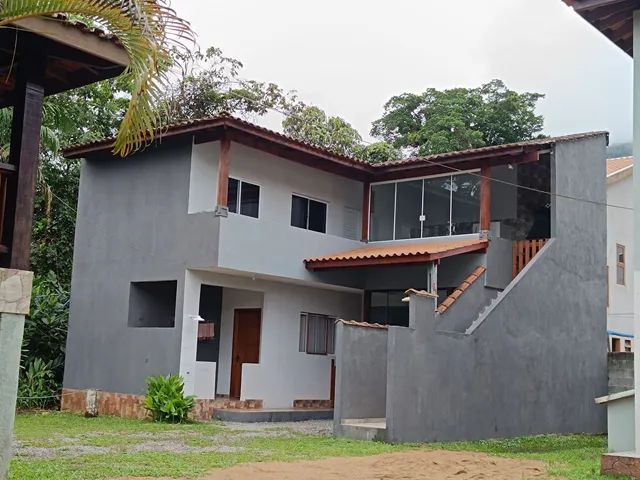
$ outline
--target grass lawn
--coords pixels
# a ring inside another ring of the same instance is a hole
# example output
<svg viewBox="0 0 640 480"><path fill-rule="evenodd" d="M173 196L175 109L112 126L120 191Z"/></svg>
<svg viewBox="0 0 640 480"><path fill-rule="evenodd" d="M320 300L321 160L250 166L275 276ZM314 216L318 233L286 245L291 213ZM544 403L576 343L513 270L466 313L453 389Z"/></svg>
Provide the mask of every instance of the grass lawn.
<svg viewBox="0 0 640 480"><path fill-rule="evenodd" d="M108 417L88 419L79 416L54 412L21 414L16 419L17 454L11 465L10 480L32 480L101 479L121 476L178 477L194 478L214 468L231 466L239 463L275 460L290 461L338 456L363 456L422 448L477 451L502 456L538 459L548 463L550 476L575 480L606 478L599 475L599 456L606 450L606 436L546 436L507 440L423 445L392 445L376 442L365 442L336 439L319 430L310 432L277 425L258 428L251 426L228 426L221 423L170 425Z"/></svg>

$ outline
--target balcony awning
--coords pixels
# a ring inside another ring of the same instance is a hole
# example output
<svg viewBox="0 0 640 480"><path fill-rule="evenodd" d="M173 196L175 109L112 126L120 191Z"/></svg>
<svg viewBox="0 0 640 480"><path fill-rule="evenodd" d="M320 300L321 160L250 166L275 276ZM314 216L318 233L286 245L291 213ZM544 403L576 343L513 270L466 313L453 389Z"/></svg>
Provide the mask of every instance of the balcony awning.
<svg viewBox="0 0 640 480"><path fill-rule="evenodd" d="M488 245L488 241L479 239L459 240L453 240L447 240L423 242L419 243L399 243L379 245L372 245L348 251L325 256L305 259L305 265L308 270L315 270L393 265L404 265L425 263L452 256L468 253L485 251Z"/></svg>

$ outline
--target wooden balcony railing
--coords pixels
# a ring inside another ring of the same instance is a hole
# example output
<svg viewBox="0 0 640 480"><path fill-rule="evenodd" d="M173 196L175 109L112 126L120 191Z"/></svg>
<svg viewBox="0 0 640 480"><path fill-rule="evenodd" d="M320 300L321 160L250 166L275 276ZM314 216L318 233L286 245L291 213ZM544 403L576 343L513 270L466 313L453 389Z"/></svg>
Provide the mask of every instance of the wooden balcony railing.
<svg viewBox="0 0 640 480"><path fill-rule="evenodd" d="M548 241L548 239L538 239L536 240L525 240L515 241L513 244L512 269L514 279L545 245Z"/></svg>

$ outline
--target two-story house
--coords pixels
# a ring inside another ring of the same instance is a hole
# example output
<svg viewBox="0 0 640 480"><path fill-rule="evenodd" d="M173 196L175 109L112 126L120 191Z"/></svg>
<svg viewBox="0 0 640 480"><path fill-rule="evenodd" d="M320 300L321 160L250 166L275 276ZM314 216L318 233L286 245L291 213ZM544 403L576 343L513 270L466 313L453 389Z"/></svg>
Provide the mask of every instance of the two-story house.
<svg viewBox="0 0 640 480"><path fill-rule="evenodd" d="M542 285L529 291L530 302L548 302L547 295L584 303L579 316L568 312L564 331L529 338L530 342L563 343L580 328L592 331L581 340L586 352L573 360L597 366L594 374L606 388L605 207L604 164L605 132L544 139L374 165L345 157L226 115L169 126L149 148L126 159L112 157L108 140L75 147L65 152L69 158L84 158L80 183L63 409L78 407L87 389L97 389L114 402L144 393L146 376L179 372L185 379L186 391L204 399L216 399L213 408L289 408L303 406L330 407L335 397L335 320L344 319L409 329L409 303L403 301L407 288L438 294L438 316L463 330L487 313L534 258L554 241L554 231L568 236L566 225L556 226L554 168L567 156L583 158L582 176L601 178L590 190L577 195L597 200L589 204L590 223L581 227L590 242L575 244L576 255L564 258L562 268L582 275L586 283L568 293ZM538 321L529 304L522 310L531 324ZM583 387L591 402L601 384Z"/></svg>

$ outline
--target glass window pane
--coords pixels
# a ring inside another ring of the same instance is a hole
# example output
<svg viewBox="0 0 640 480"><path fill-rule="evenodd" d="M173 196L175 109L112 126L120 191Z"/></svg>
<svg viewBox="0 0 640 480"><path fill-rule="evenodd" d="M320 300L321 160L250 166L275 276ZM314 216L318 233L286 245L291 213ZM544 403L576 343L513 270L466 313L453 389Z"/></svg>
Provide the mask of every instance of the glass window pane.
<svg viewBox="0 0 640 480"><path fill-rule="evenodd" d="M429 237L446 236L450 234L449 224L450 218L451 177L447 176L424 180L424 209L425 221L423 222L422 235L425 238Z"/></svg>
<svg viewBox="0 0 640 480"><path fill-rule="evenodd" d="M244 182L242 182L241 188L240 213L247 216L258 218L259 210L260 187L256 185Z"/></svg>
<svg viewBox="0 0 640 480"><path fill-rule="evenodd" d="M322 315L308 314L307 323L307 353L312 354L327 354L327 349L328 317Z"/></svg>
<svg viewBox="0 0 640 480"><path fill-rule="evenodd" d="M401 291L390 291L388 295L388 300L389 304L388 309L388 324L391 325L408 327L409 323L409 304L401 301L406 295Z"/></svg>
<svg viewBox="0 0 640 480"><path fill-rule="evenodd" d="M370 209L370 240L374 241L389 240L393 240L393 226L395 202L395 183L376 185L371 186Z"/></svg>
<svg viewBox="0 0 640 480"><path fill-rule="evenodd" d="M304 312L300 316L300 320L299 343L299 352L306 352L306 348L307 346L306 342L307 338L307 316Z"/></svg>
<svg viewBox="0 0 640 480"><path fill-rule="evenodd" d="M308 199L294 195L292 197L291 224L291 225L296 227L303 228L307 229Z"/></svg>
<svg viewBox="0 0 640 480"><path fill-rule="evenodd" d="M315 231L317 232L326 233L326 223L327 205L324 203L311 200L309 202L309 219L308 226L309 230Z"/></svg>
<svg viewBox="0 0 640 480"><path fill-rule="evenodd" d="M458 235L476 233L479 231L480 209L480 177L476 175L467 174L453 175L451 184L452 194L452 235Z"/></svg>
<svg viewBox="0 0 640 480"><path fill-rule="evenodd" d="M239 180L232 178L228 178L228 194L227 203L229 211L233 213L238 213L238 196Z"/></svg>
<svg viewBox="0 0 640 480"><path fill-rule="evenodd" d="M420 216L422 212L422 180L414 180L416 181L400 182L397 185L396 209L395 226L395 239L400 239L421 238L421 229Z"/></svg>
<svg viewBox="0 0 640 480"><path fill-rule="evenodd" d="M388 296L386 291L384 292L370 292L370 304L368 321L371 323L387 324L387 310Z"/></svg>

